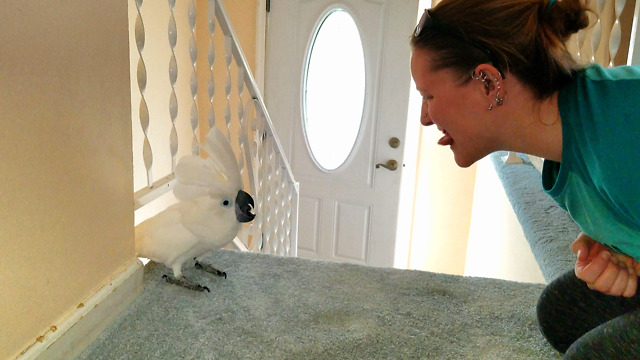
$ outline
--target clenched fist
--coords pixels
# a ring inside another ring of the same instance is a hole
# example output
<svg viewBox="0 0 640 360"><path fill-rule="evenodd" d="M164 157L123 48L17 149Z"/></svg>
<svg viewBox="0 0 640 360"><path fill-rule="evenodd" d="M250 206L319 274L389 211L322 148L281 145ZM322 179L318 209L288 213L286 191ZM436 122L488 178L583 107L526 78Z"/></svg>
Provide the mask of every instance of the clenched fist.
<svg viewBox="0 0 640 360"><path fill-rule="evenodd" d="M613 252L601 244L582 233L576 239L572 244L572 251L577 254L577 260L575 266L575 273L578 278L586 282L590 289L598 291L608 295L617 296L631 297L635 294L637 289L638 275L640 272L640 264L631 257L621 254Z"/></svg>

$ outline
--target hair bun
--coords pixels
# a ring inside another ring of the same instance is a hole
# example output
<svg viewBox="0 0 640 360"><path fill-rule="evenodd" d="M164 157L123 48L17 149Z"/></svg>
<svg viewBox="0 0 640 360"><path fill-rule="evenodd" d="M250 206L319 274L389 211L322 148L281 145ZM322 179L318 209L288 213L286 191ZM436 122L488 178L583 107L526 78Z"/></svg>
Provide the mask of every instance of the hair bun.
<svg viewBox="0 0 640 360"><path fill-rule="evenodd" d="M546 21L552 32L556 34L565 43L572 35L589 26L589 18L588 13L591 12L585 0L563 0L561 1L556 1L551 7L547 9L547 4L543 5L545 9L546 17Z"/></svg>

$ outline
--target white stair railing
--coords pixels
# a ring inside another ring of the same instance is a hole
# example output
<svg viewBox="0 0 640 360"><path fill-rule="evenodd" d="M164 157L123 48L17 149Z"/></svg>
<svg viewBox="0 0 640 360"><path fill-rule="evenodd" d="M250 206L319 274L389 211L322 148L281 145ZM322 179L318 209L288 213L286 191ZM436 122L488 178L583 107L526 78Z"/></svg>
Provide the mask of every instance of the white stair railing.
<svg viewBox="0 0 640 360"><path fill-rule="evenodd" d="M174 169L177 157L199 152L198 144L209 127L216 126L223 130L233 145L246 187L254 197L256 218L242 229L234 243L237 249L296 257L299 190L281 146L262 97L222 3L218 0L199 2L200 7L206 3L206 9L197 8L193 0L167 0L164 10L156 0L143 5L144 0L134 0L136 8L135 19L135 41L138 57L136 72L138 90L132 92L132 103L138 103L138 122L134 122L134 168L136 176L145 178L144 184L134 195L136 210L153 203L171 190L175 183ZM160 48L167 47L166 56L151 55L145 56L145 50L153 44ZM158 14L166 14L168 26L165 35L159 33ZM167 162L165 174L158 178L154 178L155 167ZM136 153L136 135L141 129L140 153ZM165 100L151 104L151 98L161 98L159 92L166 92ZM152 87L151 82L162 76L169 86L158 80L159 86ZM216 51L224 49L224 57L216 62ZM181 79L180 69L189 74L189 79ZM206 61L198 60L198 54L206 54ZM151 136L155 133L168 132L168 136ZM190 108L188 116L179 114L186 108ZM206 27L200 20L206 15ZM199 86L204 87L206 82L206 91L199 91ZM151 24L146 30L144 20ZM217 122L216 118L223 118L224 122ZM149 13L144 12L149 5Z"/></svg>

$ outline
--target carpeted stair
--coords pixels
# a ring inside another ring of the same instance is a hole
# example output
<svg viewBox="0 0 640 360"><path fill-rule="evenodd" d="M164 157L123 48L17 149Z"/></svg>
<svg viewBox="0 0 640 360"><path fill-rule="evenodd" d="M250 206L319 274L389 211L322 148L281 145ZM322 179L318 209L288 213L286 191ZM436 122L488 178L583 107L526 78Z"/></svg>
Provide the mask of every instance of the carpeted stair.
<svg viewBox="0 0 640 360"><path fill-rule="evenodd" d="M184 272L188 278L211 288L211 293L190 291L167 283L161 277L171 271L153 262L145 267L144 293L78 358L83 360L114 359L509 359L559 359L560 355L547 344L537 328L535 310L537 299L544 285L479 278L470 278L415 271L377 268L221 250L208 255L207 262L226 271L229 279L219 278L187 266ZM540 174L524 155L525 165L504 165L500 158L505 152L490 155L547 283L572 267L575 258L568 246L579 232L570 217L541 190Z"/></svg>
<svg viewBox="0 0 640 360"><path fill-rule="evenodd" d="M166 283L161 277L171 271L151 262L145 269L144 292L123 315L100 336L79 358L88 360L109 359L553 359L560 358L539 333L535 318L535 305L543 285L478 278L469 278L415 271L377 268L221 250L209 255L208 262L225 269L229 277L225 280L189 267L184 273L187 277L210 288L212 293L195 292Z"/></svg>

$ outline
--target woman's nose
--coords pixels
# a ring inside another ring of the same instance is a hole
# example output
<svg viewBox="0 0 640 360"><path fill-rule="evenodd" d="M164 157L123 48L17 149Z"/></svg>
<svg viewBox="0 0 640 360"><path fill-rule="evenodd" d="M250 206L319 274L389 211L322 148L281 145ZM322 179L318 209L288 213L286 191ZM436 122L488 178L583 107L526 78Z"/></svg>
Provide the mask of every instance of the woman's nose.
<svg viewBox="0 0 640 360"><path fill-rule="evenodd" d="M428 126L433 125L433 122L429 116L428 107L426 103L422 105L422 108L420 122L423 126Z"/></svg>

